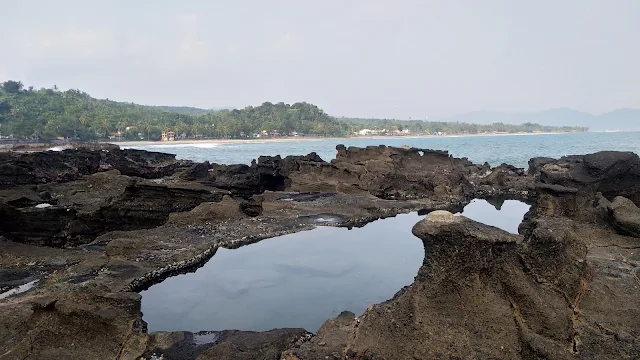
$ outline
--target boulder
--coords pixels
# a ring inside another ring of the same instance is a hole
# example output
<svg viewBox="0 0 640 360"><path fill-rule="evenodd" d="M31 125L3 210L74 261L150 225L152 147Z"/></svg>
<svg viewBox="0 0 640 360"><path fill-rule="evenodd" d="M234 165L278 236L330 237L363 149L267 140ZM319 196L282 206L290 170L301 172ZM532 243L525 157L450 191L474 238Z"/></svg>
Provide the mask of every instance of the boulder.
<svg viewBox="0 0 640 360"><path fill-rule="evenodd" d="M632 152L604 151L592 154L567 156L551 162L544 161L537 177L542 184L557 185L567 188L576 188L585 196L593 196L597 192L601 192L605 197L610 198L617 196L624 196L636 203L640 204L640 157ZM532 162L537 161L532 158Z"/></svg>
<svg viewBox="0 0 640 360"><path fill-rule="evenodd" d="M614 225L621 233L636 237L640 237L640 210L631 200L617 195L611 203L607 205L607 209L608 209Z"/></svg>
<svg viewBox="0 0 640 360"><path fill-rule="evenodd" d="M567 217L572 219L590 222L602 222L602 216L594 205L599 201L596 194L600 193L605 198L610 200L617 196L624 196L636 204L640 204L640 158L632 152L603 151L591 154L566 156L557 160L545 158L535 158L530 161L530 173L534 176L535 188L537 195L537 206L533 209L538 215L548 216Z"/></svg>

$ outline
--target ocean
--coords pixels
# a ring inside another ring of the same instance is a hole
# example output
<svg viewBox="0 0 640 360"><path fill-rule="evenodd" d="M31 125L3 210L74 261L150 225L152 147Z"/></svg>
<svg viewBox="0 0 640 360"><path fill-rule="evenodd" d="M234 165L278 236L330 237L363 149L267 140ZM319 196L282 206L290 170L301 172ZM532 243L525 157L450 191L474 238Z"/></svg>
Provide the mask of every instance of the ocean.
<svg viewBox="0 0 640 360"><path fill-rule="evenodd" d="M529 158L542 156L556 158L566 155L591 153L604 150L633 151L640 154L640 132L618 132L604 133L589 132L583 133L543 134L529 135L512 135L408 138L396 137L378 139L362 138L327 139L317 140L297 140L270 142L255 140L221 143L167 144L139 145L126 147L176 154L177 159L185 159L199 162L206 161L228 164L241 163L249 164L260 155L304 155L314 151L326 161L333 159L336 153L336 145L340 144L363 147L374 145L406 146L429 149L446 150L455 157L465 157L478 164L486 162L494 166L504 163L526 168Z"/></svg>

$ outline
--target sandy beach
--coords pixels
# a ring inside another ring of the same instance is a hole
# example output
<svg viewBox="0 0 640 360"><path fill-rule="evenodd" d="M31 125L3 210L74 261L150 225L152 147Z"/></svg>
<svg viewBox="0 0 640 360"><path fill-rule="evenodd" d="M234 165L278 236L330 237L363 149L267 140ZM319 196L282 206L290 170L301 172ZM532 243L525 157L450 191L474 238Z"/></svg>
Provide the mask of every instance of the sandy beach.
<svg viewBox="0 0 640 360"><path fill-rule="evenodd" d="M362 139L377 140L400 139L440 138L471 137L506 136L548 135L559 134L567 134L567 132L560 132L558 133L519 133L497 134L467 134L445 135L419 135L397 136L361 136L339 137L289 137L267 138L228 139L177 140L173 141L111 141L107 143L123 146L169 145L211 144L232 143L247 143L254 142L258 143L265 142L287 142L310 141L333 140L358 140Z"/></svg>

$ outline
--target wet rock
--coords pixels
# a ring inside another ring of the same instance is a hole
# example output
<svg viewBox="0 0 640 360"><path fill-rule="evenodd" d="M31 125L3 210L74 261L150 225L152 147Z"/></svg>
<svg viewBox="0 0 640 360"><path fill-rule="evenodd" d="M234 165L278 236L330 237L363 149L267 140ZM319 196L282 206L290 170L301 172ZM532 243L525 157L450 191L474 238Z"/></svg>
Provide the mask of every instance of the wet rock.
<svg viewBox="0 0 640 360"><path fill-rule="evenodd" d="M0 268L0 293L2 289L7 289L26 284L38 278L35 273L31 271L19 269L4 269Z"/></svg>

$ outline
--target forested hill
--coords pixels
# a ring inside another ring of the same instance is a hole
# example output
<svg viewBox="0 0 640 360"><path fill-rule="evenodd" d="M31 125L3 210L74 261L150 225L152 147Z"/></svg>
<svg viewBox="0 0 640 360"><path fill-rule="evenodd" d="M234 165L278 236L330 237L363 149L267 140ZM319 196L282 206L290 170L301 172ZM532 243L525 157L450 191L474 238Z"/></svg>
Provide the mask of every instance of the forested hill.
<svg viewBox="0 0 640 360"><path fill-rule="evenodd" d="M462 134L474 134L488 132L540 132L585 131L585 128L553 127L534 124L513 125L497 124L483 125L459 123L412 121L377 119L352 119L332 117L316 106L305 102L292 104L266 102L259 106L250 106L240 109L208 110L188 107L146 106L93 98L88 94L79 90L60 91L57 87L37 89L24 87L21 82L7 81L0 84L0 137L18 139L44 139L67 138L85 140L114 138L132 140L159 140L163 131L172 131L182 138L190 139L211 138L243 138L299 134L317 136L346 136L363 129L372 129L371 134L387 135Z"/></svg>
<svg viewBox="0 0 640 360"><path fill-rule="evenodd" d="M350 125L326 114L316 106L308 103L296 103L291 105L282 103L266 103L256 107L248 107L238 110L206 110L191 108L161 107L145 106L129 103L95 99L86 93L78 90L59 91L57 88L36 90L32 88L25 89L21 82L7 81L0 86L0 132L2 136L12 135L16 138L38 138L49 139L58 137L88 139L115 137L126 139L144 139L159 140L162 131L172 131L179 135L184 134L186 138L231 138L255 136L265 130L271 134L287 135L293 132L322 136L343 136L351 131Z"/></svg>

